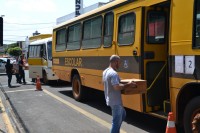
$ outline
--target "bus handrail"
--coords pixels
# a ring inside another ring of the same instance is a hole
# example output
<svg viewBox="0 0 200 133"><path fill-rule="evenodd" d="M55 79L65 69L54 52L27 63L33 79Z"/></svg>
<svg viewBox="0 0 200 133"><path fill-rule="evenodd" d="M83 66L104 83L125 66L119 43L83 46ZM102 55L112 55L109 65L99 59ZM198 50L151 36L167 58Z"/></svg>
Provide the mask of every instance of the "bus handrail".
<svg viewBox="0 0 200 133"><path fill-rule="evenodd" d="M167 64L167 63L166 61L164 65L157 75L151 84L147 89L148 92L152 87L153 85L157 80L159 76L160 76L162 71L163 71Z"/></svg>

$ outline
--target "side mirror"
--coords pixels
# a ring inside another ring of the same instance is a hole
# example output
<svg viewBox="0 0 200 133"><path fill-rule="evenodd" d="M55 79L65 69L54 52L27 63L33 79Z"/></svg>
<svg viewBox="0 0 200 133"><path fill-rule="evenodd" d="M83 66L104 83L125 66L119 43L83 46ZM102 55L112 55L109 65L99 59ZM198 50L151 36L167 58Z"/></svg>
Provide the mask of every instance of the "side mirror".
<svg viewBox="0 0 200 133"><path fill-rule="evenodd" d="M29 57L29 52L27 52L27 60Z"/></svg>

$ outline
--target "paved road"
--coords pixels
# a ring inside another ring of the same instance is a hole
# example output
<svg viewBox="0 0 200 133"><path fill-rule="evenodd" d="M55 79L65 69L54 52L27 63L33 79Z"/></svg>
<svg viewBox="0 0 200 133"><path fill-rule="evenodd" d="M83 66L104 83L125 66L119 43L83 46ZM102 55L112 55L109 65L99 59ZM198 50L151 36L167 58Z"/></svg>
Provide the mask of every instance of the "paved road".
<svg viewBox="0 0 200 133"><path fill-rule="evenodd" d="M7 78L4 74L0 76L0 81L12 105L17 117L18 121L24 128L25 132L36 133L100 133L104 133L109 132L111 120L111 115L110 110L105 104L104 100L103 93L98 91L89 91L93 95L88 100L82 103L74 100L72 94L71 89L71 85L66 83L61 84L54 86L48 86L42 85L43 91L35 91L35 85L26 77L28 83L27 85L15 84L15 77L13 77L12 83L14 87L9 89L7 86ZM121 133L127 132L128 133L145 133L149 132L154 133L160 133L165 132L166 122L165 120L158 119L151 116L140 113L133 111L127 109L127 116L126 121L122 123Z"/></svg>

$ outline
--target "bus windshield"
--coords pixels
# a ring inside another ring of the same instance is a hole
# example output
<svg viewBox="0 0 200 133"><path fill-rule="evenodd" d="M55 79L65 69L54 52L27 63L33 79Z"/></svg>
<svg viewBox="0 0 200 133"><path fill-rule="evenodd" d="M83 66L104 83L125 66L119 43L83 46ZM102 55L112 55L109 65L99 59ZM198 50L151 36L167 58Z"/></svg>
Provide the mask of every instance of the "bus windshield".
<svg viewBox="0 0 200 133"><path fill-rule="evenodd" d="M41 57L41 51L40 53L42 46L43 45L30 45L29 48L29 57L33 57L36 58Z"/></svg>

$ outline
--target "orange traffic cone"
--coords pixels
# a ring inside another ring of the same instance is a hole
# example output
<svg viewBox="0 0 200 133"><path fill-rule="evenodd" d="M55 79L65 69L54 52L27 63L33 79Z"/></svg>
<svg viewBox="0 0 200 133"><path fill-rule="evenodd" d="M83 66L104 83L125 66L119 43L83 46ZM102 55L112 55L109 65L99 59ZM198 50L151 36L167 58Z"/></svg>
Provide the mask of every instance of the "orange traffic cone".
<svg viewBox="0 0 200 133"><path fill-rule="evenodd" d="M168 120L166 129L166 133L176 133L176 129L174 119L173 112L169 112L168 116Z"/></svg>
<svg viewBox="0 0 200 133"><path fill-rule="evenodd" d="M36 91L41 91L42 90L41 85L40 79L39 75L37 75L36 82Z"/></svg>

